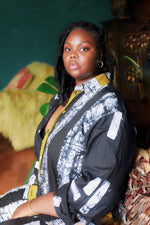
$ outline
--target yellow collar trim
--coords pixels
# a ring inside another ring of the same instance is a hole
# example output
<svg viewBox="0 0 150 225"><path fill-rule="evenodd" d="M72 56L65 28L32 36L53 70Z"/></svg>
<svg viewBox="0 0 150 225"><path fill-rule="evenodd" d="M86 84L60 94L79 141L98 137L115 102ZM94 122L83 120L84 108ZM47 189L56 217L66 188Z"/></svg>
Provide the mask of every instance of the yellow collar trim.
<svg viewBox="0 0 150 225"><path fill-rule="evenodd" d="M110 82L106 76L106 74L104 73L101 74L96 76L95 78L99 83L101 86L105 86L106 84L110 83Z"/></svg>

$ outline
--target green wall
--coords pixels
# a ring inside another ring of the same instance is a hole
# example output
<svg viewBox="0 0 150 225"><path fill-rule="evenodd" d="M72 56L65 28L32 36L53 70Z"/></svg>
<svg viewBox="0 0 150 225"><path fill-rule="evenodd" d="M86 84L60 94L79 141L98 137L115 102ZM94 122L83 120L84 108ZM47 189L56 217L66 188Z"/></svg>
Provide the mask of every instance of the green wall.
<svg viewBox="0 0 150 225"><path fill-rule="evenodd" d="M47 62L54 66L56 49L57 38L61 30L67 25L71 22L78 20L84 20L96 23L98 25L102 22L113 18L110 9L110 0L4 0L0 0L1 4L0 9L0 79L0 89L6 86L13 76L22 68L28 64L34 61Z"/></svg>

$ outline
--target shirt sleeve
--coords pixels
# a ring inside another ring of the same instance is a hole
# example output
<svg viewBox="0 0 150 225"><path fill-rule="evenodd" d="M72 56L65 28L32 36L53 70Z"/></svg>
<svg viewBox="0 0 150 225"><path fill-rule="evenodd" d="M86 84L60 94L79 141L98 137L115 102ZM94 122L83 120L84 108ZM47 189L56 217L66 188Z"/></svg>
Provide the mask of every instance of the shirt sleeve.
<svg viewBox="0 0 150 225"><path fill-rule="evenodd" d="M118 111L100 119L89 131L86 138L87 150L82 169L82 176L79 177L71 181L71 183L66 184L56 191L54 197L54 203L56 211L60 218L67 224L73 224L77 214L89 222L99 216L103 216L114 208L122 198L125 192L127 183L129 170L134 156L136 147L135 144L135 137L134 130L126 114Z"/></svg>

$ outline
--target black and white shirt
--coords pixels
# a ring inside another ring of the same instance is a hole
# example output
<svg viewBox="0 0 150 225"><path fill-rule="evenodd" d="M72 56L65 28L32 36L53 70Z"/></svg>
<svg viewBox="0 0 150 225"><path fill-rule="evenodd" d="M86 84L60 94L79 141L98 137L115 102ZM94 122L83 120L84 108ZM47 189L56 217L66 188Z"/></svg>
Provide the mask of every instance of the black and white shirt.
<svg viewBox="0 0 150 225"><path fill-rule="evenodd" d="M35 152L37 156L37 161L34 175L38 186L37 197L52 191L55 191L54 200L54 204L58 215L61 219L56 219L56 224L66 224L70 225L81 219L86 225L97 217L103 216L114 209L123 197L126 189L126 185L128 178L128 174L135 151L135 136L132 124L124 103L122 99L116 90L108 91L84 112L80 118L74 122L72 127L68 129L69 123L90 99L104 88L110 86L105 74L102 74L80 85L76 86L75 91L79 92L66 108L64 113L58 119L48 136L44 144L42 144L42 132L51 115L55 111L59 104L58 94L51 100L48 114L42 121L38 128L35 139ZM41 147L41 143L44 147L40 167L40 173L35 171L39 171L39 158ZM55 223L55 218L53 222Z"/></svg>

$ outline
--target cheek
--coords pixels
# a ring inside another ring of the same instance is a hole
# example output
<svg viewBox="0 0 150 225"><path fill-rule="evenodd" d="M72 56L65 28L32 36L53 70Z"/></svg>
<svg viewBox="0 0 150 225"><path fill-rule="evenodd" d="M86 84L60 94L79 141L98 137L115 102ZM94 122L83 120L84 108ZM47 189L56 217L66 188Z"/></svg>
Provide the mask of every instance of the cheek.
<svg viewBox="0 0 150 225"><path fill-rule="evenodd" d="M94 55L92 61L93 66L96 68L97 68L97 66L98 56L96 55Z"/></svg>
<svg viewBox="0 0 150 225"><path fill-rule="evenodd" d="M96 71L97 68L97 58L93 60L93 67Z"/></svg>
<svg viewBox="0 0 150 225"><path fill-rule="evenodd" d="M96 70L97 66L97 57L89 57L85 62L84 60L84 64L85 64L88 69L89 67L89 70L94 71Z"/></svg>

